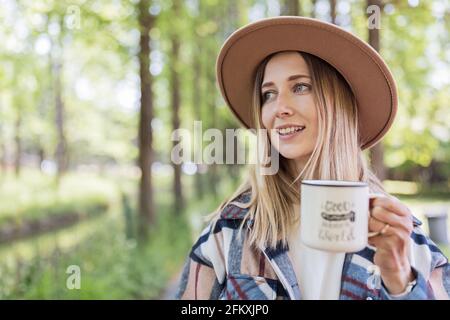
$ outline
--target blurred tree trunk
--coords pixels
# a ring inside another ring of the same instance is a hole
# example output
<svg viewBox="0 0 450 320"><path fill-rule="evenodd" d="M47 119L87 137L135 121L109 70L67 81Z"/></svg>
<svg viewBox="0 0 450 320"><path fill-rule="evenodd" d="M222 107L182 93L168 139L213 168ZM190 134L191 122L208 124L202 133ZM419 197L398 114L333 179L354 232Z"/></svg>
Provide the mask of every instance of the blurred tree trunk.
<svg viewBox="0 0 450 320"><path fill-rule="evenodd" d="M65 25L64 25L62 17L58 15L55 21L58 21L60 29L59 33L51 41L50 62L51 74L53 77L55 117L55 124L57 136L57 143L55 152L55 156L57 165L57 171L56 182L58 183L63 174L65 173L68 165L67 144L65 133L65 106L63 98L63 82L62 78L63 70L63 41Z"/></svg>
<svg viewBox="0 0 450 320"><path fill-rule="evenodd" d="M22 144L21 137L22 116L20 110L20 108L17 108L17 115L15 123L15 142L16 148L15 159L14 164L15 162L15 172L17 178L20 175L21 169Z"/></svg>
<svg viewBox="0 0 450 320"><path fill-rule="evenodd" d="M312 0L311 3L311 9L310 16L313 18L315 18L316 14L315 13L316 4L317 0Z"/></svg>
<svg viewBox="0 0 450 320"><path fill-rule="evenodd" d="M65 135L65 111L64 104L62 96L62 62L58 60L55 64L54 68L55 86L54 84L55 94L55 123L57 130L57 136L58 140L57 144L55 157L57 162L57 179L59 180L66 171L68 162L67 151L67 143Z"/></svg>
<svg viewBox="0 0 450 320"><path fill-rule="evenodd" d="M153 140L151 124L153 112L152 77L149 70L150 62L150 37L149 33L155 21L149 12L149 1L141 0L138 4L138 18L140 33L140 49L138 54L140 78L140 88L141 92L140 103L139 134L138 138L139 142L139 158L138 160L141 173L139 192L139 237L141 241L145 241L148 237L149 227L153 224L155 217L153 198L151 167L153 156L152 140Z"/></svg>
<svg viewBox="0 0 450 320"><path fill-rule="evenodd" d="M284 0L282 4L281 13L281 15L296 16L300 16L301 14L301 12L299 0Z"/></svg>
<svg viewBox="0 0 450 320"><path fill-rule="evenodd" d="M214 64L212 58L207 59L210 63L206 70L206 93L208 93L207 108L208 112L210 115L210 124L209 128L218 128L217 124L216 107L215 83ZM217 185L219 180L218 177L217 168L218 164L213 163L209 166L208 181L209 179L208 185L214 197L217 198ZM214 56L212 52L210 52L210 57Z"/></svg>
<svg viewBox="0 0 450 320"><path fill-rule="evenodd" d="M4 133L3 124L4 123L0 122L0 167L2 178L3 178L6 173L6 149ZM2 114L2 106L0 103L0 114Z"/></svg>
<svg viewBox="0 0 450 320"><path fill-rule="evenodd" d="M229 7L228 12L230 13L227 20L228 25L228 29L231 29L230 33L241 26L247 24L247 18L241 15L239 11L245 11L244 7L245 3L241 1L234 1L229 3ZM232 179L234 185L238 184L239 176L239 166L237 163L237 154L239 149L239 145L240 141L237 137L233 136L233 148L228 148L228 146L224 144L225 156L225 160L228 153L232 151L233 157L233 164L226 164L227 175ZM231 123L227 123L226 127L231 127ZM225 142L229 144L228 139L225 139Z"/></svg>
<svg viewBox="0 0 450 320"><path fill-rule="evenodd" d="M39 144L38 149L39 168L39 169L42 173L42 164L45 159L45 151L41 144Z"/></svg>
<svg viewBox="0 0 450 320"><path fill-rule="evenodd" d="M180 71L181 65L179 61L180 57L179 53L180 43L178 35L181 30L175 28L171 36L171 59L170 80L172 112L172 126L173 130L179 129L180 125L179 111L180 107ZM180 214L184 207L184 203L182 191L181 174L181 164L172 163L174 171L173 190L174 198L174 209L176 214ZM181 17L180 8L180 0L173 0L173 11L174 17ZM173 143L174 147L180 142L176 139Z"/></svg>
<svg viewBox="0 0 450 320"><path fill-rule="evenodd" d="M382 181L386 179L386 168L384 164L384 150L383 146L381 142L380 142L370 149L370 153L371 163L372 167L376 174L378 178ZM368 41L371 46L378 52L380 51L380 34L379 29L375 28L369 28L369 37ZM381 0L367 0L367 6L375 5L380 8L380 16L381 12L382 5ZM379 18L381 19L381 15Z"/></svg>
<svg viewBox="0 0 450 320"><path fill-rule="evenodd" d="M330 5L330 11L331 23L336 24L336 0L331 0L329 1Z"/></svg>
<svg viewBox="0 0 450 320"><path fill-rule="evenodd" d="M3 177L6 173L7 167L7 161L6 146L3 140L0 143L0 151L1 153L0 164L2 172L2 175Z"/></svg>
<svg viewBox="0 0 450 320"><path fill-rule="evenodd" d="M214 128L218 128L216 112L216 87L215 70L216 38L217 34L210 34L204 41L203 67L205 83L204 89L205 91L205 99L206 113L209 117L205 118L206 122L207 122L206 129ZM217 200L217 187L219 180L217 169L217 164L211 163L208 167L208 172L206 177L207 181L207 185L210 193ZM219 27L219 31L225 24L222 18L225 15L217 13L218 6L211 7L211 5L205 4L203 11L207 20L211 20L217 23ZM205 130L205 126L203 126L203 130ZM221 150L215 150L219 152Z"/></svg>
<svg viewBox="0 0 450 320"><path fill-rule="evenodd" d="M41 119L48 119L48 108L52 105L51 103L53 95L53 80L52 75L53 71L51 50L48 51L47 58L47 62L46 60L47 65L46 69L47 69L49 77L47 81L43 85L43 91L41 100L38 106L38 114ZM42 173L43 169L42 164L46 157L46 152L45 145L43 141L44 139L41 137L38 142L37 149L38 149L39 165L39 169Z"/></svg>
<svg viewBox="0 0 450 320"><path fill-rule="evenodd" d="M201 37L195 36L196 41L193 46L193 70L192 93L192 101L194 117L194 121L201 121L202 117L201 110L202 102L202 98L201 91L202 93L201 70L201 52L200 48L203 48ZM194 177L195 181L195 192L197 199L201 199L204 195L203 177L204 176L197 171ZM201 153L197 156L201 159L202 148L199 145L198 148L193 150L194 155L194 159L198 159L195 156L196 153ZM199 168L199 163L196 163L198 170ZM194 27L193 33L196 32ZM201 136L199 140L203 138Z"/></svg>

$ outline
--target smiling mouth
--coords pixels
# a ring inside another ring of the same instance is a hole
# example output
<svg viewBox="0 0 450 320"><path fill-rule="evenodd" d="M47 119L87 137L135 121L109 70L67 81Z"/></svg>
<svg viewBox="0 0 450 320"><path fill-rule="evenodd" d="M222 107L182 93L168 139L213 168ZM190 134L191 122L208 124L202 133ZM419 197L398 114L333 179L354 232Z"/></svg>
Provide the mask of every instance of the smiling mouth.
<svg viewBox="0 0 450 320"><path fill-rule="evenodd" d="M288 136L293 134L304 130L305 128L305 126L298 126L296 127L290 127L286 128L276 129L277 133L281 136Z"/></svg>

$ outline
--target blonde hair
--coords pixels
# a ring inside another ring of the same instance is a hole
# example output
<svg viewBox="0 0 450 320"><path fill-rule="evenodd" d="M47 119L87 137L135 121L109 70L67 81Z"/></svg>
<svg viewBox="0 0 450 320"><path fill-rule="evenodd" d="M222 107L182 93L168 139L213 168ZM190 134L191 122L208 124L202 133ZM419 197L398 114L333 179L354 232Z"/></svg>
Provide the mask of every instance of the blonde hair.
<svg viewBox="0 0 450 320"><path fill-rule="evenodd" d="M243 222L248 218L253 219L253 225L249 232L249 244L259 247L266 246L275 247L279 243L286 245L290 234L299 224L299 214L292 209L294 204L300 205L300 182L304 179L342 180L355 181L362 181L368 183L370 192L386 193L379 179L372 173L367 164L360 146L358 126L358 117L356 100L348 84L339 72L322 59L308 53L298 52L304 59L308 67L312 82L312 92L317 110L318 120L318 135L314 149L303 170L299 173L292 160L285 158L279 153L279 171L273 175L263 175L259 164L250 166L247 177L230 198L222 203L209 218L217 218L223 208L230 203L249 209ZM272 53L257 68L255 79L253 97L253 120L257 130L263 128L261 120L261 87L266 65L273 55ZM258 148L263 148L269 158L270 141L267 135L258 135ZM234 198L251 189L251 198L247 204L232 202Z"/></svg>

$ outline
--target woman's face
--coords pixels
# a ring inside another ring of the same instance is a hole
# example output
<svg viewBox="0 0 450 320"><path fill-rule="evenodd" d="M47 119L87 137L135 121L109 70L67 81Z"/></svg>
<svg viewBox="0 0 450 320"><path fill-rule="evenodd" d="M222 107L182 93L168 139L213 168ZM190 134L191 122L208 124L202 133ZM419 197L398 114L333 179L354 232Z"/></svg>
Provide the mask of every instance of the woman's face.
<svg viewBox="0 0 450 320"><path fill-rule="evenodd" d="M266 66L261 89L262 97L262 122L265 128L269 131L270 141L280 154L286 158L295 160L300 171L306 163L314 148L318 133L318 124L316 106L313 98L310 74L306 62L299 53L290 51L278 53L272 57Z"/></svg>

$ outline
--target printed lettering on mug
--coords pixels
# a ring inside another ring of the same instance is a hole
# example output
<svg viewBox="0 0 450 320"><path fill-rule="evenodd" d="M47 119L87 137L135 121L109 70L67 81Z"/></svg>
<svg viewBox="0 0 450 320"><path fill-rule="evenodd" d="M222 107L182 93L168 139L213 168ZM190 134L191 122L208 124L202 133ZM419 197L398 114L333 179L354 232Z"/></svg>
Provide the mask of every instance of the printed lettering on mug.
<svg viewBox="0 0 450 320"><path fill-rule="evenodd" d="M322 212L321 211L322 222L318 231L318 238L329 241L353 241L355 238L354 230L356 215L354 209L355 205L352 201L335 202L327 199L321 206Z"/></svg>
<svg viewBox="0 0 450 320"><path fill-rule="evenodd" d="M367 184L363 182L324 180L303 180L301 186L300 237L303 243L308 246L316 249L334 252L353 252L361 250L367 245L368 228L369 189Z"/></svg>

